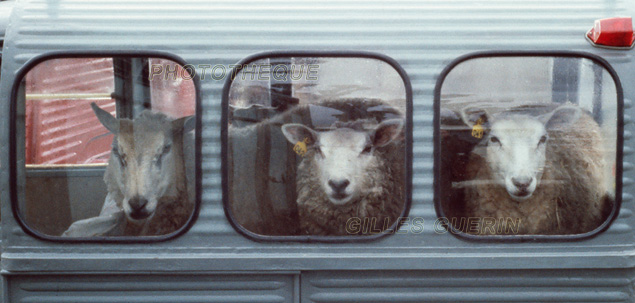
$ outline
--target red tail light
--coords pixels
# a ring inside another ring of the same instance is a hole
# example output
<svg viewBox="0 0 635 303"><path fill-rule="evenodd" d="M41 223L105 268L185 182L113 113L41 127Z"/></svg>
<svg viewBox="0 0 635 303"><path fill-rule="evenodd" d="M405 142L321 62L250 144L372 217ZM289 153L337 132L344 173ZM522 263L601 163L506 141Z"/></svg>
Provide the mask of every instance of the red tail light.
<svg viewBox="0 0 635 303"><path fill-rule="evenodd" d="M632 23L632 17L618 17L616 18L612 18L596 20L593 28L588 31L586 35L590 42L596 46L602 47L619 48L632 48L635 40Z"/></svg>

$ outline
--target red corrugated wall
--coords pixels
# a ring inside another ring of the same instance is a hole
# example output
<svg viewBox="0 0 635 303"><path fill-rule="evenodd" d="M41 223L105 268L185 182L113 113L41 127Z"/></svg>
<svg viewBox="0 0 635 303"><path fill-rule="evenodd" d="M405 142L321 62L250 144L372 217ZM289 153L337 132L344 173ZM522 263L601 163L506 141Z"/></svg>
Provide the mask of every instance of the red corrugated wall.
<svg viewBox="0 0 635 303"><path fill-rule="evenodd" d="M90 103L95 102L104 109L114 113L115 105L114 100L58 99L26 99L26 164L62 164L101 163L107 161L112 135L99 137L108 131L101 126L91 109ZM26 75L26 96L40 94L113 93L114 88L114 75L112 63L112 59L100 58L93 58L46 60L35 67Z"/></svg>
<svg viewBox="0 0 635 303"><path fill-rule="evenodd" d="M112 137L96 118L90 106L90 102L95 102L104 109L115 115L115 103L113 99L44 99L27 97L45 94L75 94L98 93L109 94L114 91L114 73L111 58L75 58L48 60L34 67L26 76L26 164L72 164L105 163L108 159ZM176 117L195 114L195 91L193 82L179 78L166 81L160 77L156 77L151 81L152 91L153 109L164 112L171 116ZM174 65L172 61L161 59L153 59L151 63Z"/></svg>

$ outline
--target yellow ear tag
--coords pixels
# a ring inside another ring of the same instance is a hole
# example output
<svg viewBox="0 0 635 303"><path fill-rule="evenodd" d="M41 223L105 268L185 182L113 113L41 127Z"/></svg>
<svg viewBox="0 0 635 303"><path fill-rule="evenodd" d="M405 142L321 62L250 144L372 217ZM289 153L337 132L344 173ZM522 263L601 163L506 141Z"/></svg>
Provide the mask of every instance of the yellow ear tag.
<svg viewBox="0 0 635 303"><path fill-rule="evenodd" d="M482 126L483 121L482 118L480 119L478 119L472 129L472 131L471 135L476 138L480 139L483 137L484 133L484 129Z"/></svg>
<svg viewBox="0 0 635 303"><path fill-rule="evenodd" d="M303 157L306 154L307 150L307 143L309 142L309 138L307 137L302 141L298 141L293 148L294 152L296 152L298 155Z"/></svg>

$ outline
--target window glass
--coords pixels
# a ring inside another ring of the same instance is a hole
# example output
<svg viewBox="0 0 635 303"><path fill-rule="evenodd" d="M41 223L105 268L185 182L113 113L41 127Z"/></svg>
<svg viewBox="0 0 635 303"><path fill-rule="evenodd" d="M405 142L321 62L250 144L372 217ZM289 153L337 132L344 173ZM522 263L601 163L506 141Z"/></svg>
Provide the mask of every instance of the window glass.
<svg viewBox="0 0 635 303"><path fill-rule="evenodd" d="M160 236L176 232L188 222L194 210L194 138L196 91L192 77L180 64L169 59L141 57L82 57L46 59L31 67L22 80L17 93L17 174L19 215L29 229L44 236L79 237Z"/></svg>
<svg viewBox="0 0 635 303"><path fill-rule="evenodd" d="M479 236L504 235L577 235L589 233L603 226L617 205L616 173L620 173L617 152L621 145L618 138L619 103L616 81L604 65L590 58L571 56L515 56L474 57L458 63L445 75L439 91L439 135L437 179L437 200L442 222L453 227L453 232Z"/></svg>
<svg viewBox="0 0 635 303"><path fill-rule="evenodd" d="M104 133L88 104L95 102L103 108L111 111L115 111L115 103L111 95L114 90L114 74L112 58L82 58L80 59L52 59L39 64L29 71L25 77L26 105L26 117L25 160L27 164L74 164L103 163L107 162L112 137L97 137ZM91 141L87 148L76 148L80 143ZM76 127L84 123L87 127ZM82 99L77 99L80 94Z"/></svg>
<svg viewBox="0 0 635 303"><path fill-rule="evenodd" d="M407 126L407 86L401 73L386 61L373 58L301 56L263 58L239 66L226 96L228 121L227 128L226 164L228 185L225 190L226 206L234 223L250 233L268 236L322 236L355 237L382 234L391 228L405 211L407 196L406 176Z"/></svg>

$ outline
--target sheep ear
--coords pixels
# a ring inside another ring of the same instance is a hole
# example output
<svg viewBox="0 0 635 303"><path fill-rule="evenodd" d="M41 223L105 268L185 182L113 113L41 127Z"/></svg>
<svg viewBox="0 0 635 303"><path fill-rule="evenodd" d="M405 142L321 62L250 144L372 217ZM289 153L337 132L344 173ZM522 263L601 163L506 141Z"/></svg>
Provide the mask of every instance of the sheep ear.
<svg viewBox="0 0 635 303"><path fill-rule="evenodd" d="M486 127L488 126L491 119L489 115L486 110L480 108L472 107L467 107L461 110L461 117L464 123L473 128L474 126L479 125Z"/></svg>
<svg viewBox="0 0 635 303"><path fill-rule="evenodd" d="M116 135L119 133L119 120L111 115L111 114L104 110L99 107L93 102L91 106L96 116L102 125L111 132Z"/></svg>
<svg viewBox="0 0 635 303"><path fill-rule="evenodd" d="M314 144L317 140L317 133L313 130L301 124L284 124L281 129L284 135L288 141L292 144L296 144L299 142L304 142L308 146Z"/></svg>
<svg viewBox="0 0 635 303"><path fill-rule="evenodd" d="M397 138L401 134L403 127L404 123L403 119L389 119L391 120L386 120L379 124L375 130L373 136L373 145L377 147L385 146Z"/></svg>
<svg viewBox="0 0 635 303"><path fill-rule="evenodd" d="M196 121L195 116L186 116L172 121L172 127L175 129L183 129L183 133L187 133L195 129L195 128Z"/></svg>
<svg viewBox="0 0 635 303"><path fill-rule="evenodd" d="M557 108L553 111L541 117L540 120L545 124L546 128L554 128L558 127L567 126L575 123L579 119L582 114L582 109L577 106L570 104L566 104Z"/></svg>

